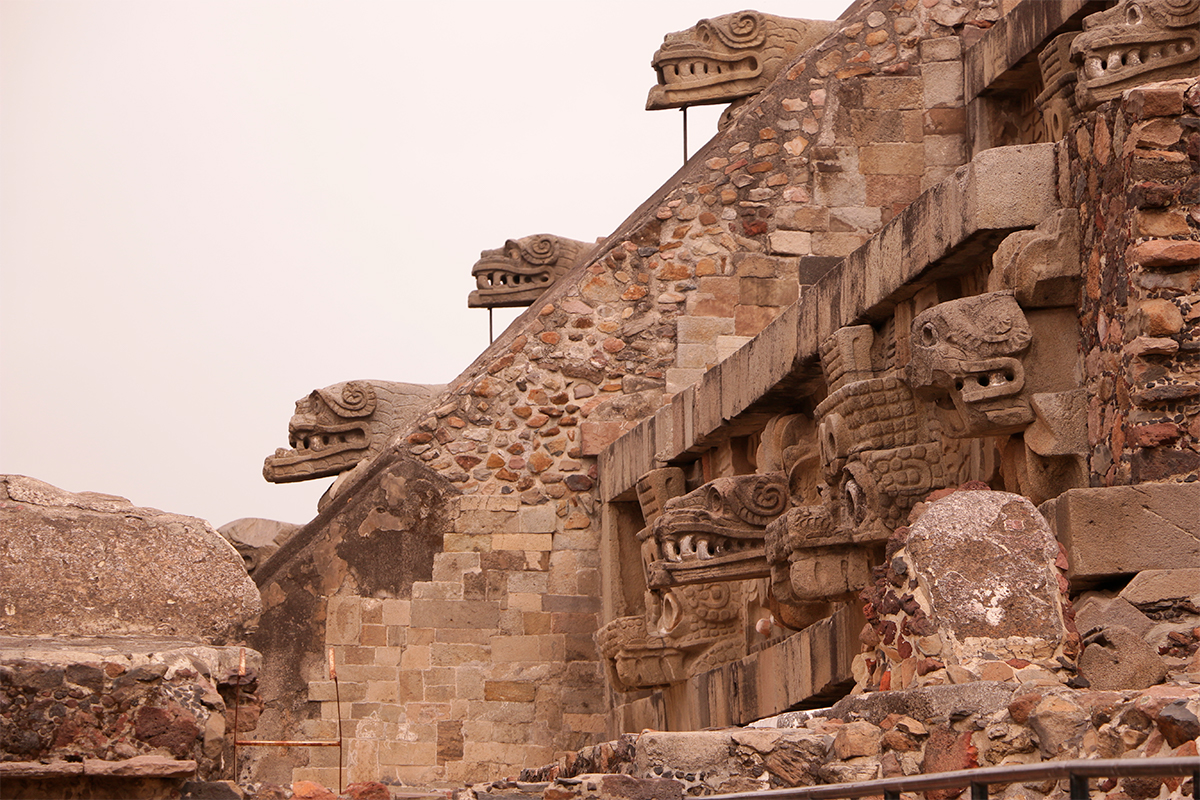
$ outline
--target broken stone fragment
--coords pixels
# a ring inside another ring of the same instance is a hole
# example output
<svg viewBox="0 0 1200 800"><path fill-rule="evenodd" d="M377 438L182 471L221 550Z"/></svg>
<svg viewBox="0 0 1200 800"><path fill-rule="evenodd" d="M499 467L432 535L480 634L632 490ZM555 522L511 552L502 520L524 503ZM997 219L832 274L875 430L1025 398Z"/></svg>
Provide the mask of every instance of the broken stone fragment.
<svg viewBox="0 0 1200 800"><path fill-rule="evenodd" d="M1121 626L1111 626L1084 639L1085 646L1079 661L1079 674L1089 681L1091 688L1100 690L1113 689L1143 689L1161 682L1167 675L1166 667L1152 647L1134 631Z"/></svg>
<svg viewBox="0 0 1200 800"><path fill-rule="evenodd" d="M1146 570L1139 573L1121 592L1119 597L1144 611L1159 611L1178 606L1194 613L1200 612L1200 567L1180 569Z"/></svg>
<svg viewBox="0 0 1200 800"><path fill-rule="evenodd" d="M941 654L965 669L978 662L1020 658L1030 661L1049 658L1062 648L1067 636L1055 564L1059 549L1044 519L1026 498L1001 492L981 491L960 491L932 503L910 531L904 548L919 584L928 599L929 612L943 643Z"/></svg>
<svg viewBox="0 0 1200 800"><path fill-rule="evenodd" d="M1076 627L1081 635L1086 635L1096 629L1114 626L1121 626L1131 629L1140 636L1145 636L1153 626L1153 622L1127 600L1121 597L1112 597L1096 592L1089 592L1076 599L1074 604Z"/></svg>

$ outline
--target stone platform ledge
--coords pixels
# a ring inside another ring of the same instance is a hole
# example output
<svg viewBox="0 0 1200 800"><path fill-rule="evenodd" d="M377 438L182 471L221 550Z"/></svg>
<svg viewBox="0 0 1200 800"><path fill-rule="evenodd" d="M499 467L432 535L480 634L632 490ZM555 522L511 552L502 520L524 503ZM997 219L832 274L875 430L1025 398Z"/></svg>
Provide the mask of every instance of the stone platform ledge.
<svg viewBox="0 0 1200 800"><path fill-rule="evenodd" d="M236 674L242 647L210 645L177 639L159 638L16 636L0 636L0 661L24 660L57 665L115 662L129 669L154 664L167 665L166 679L170 679L177 669L184 668L219 677ZM247 672L255 674L261 671L262 657L257 651L244 647Z"/></svg>
<svg viewBox="0 0 1200 800"><path fill-rule="evenodd" d="M865 622L860 605L842 606L831 616L739 660L725 664L631 702L615 705L614 712L619 730L627 732L648 729L679 731L742 725L791 709L822 706L845 695L853 685L852 662L858 651L858 636Z"/></svg>
<svg viewBox="0 0 1200 800"><path fill-rule="evenodd" d="M458 794L456 800L656 800L811 785L849 783L907 774L947 772L983 766L1105 758L1135 759L1170 758L1198 763L1196 745L1200 730L1200 684L1178 681L1141 690L1103 691L1069 689L1057 683L1030 681L1023 685L976 682L854 696L787 727L664 732L647 730L565 756L558 764L522 772L519 780L480 785ZM1028 800L1062 796L1051 781L1045 791L1026 785ZM1162 779L1153 784L1137 783L1145 795L1158 796Z"/></svg>
<svg viewBox="0 0 1200 800"><path fill-rule="evenodd" d="M76 776L126 778L186 778L196 774L197 762L190 760L178 760L163 756L143 755L119 761L107 761L96 759L85 759L81 761L54 760L47 762L0 762L0 779L52 779Z"/></svg>
<svg viewBox="0 0 1200 800"><path fill-rule="evenodd" d="M841 327L878 321L891 314L897 301L912 296L929 281L970 270L1002 238L1016 229L1032 228L1060 207L1057 192L1057 152L1055 143L991 148L980 153L948 178L923 193L864 244L801 293L800 299L726 360L707 371L698 383L674 395L668 404L613 443L599 455L600 493L603 501L630 498L634 483L650 469L713 445L721 434L736 434L740 422L752 430L762 425L763 417L789 408L808 368L815 375L819 344Z"/></svg>

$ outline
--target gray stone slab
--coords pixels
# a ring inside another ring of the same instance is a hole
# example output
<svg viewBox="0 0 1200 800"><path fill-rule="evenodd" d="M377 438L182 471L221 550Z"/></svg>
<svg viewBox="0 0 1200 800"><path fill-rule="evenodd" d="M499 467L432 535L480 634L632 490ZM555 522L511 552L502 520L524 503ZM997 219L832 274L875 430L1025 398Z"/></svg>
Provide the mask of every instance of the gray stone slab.
<svg viewBox="0 0 1200 800"><path fill-rule="evenodd" d="M1200 563L1200 483L1186 484L1142 484L1130 486L1072 489L1039 507L1067 551L1070 563L1068 575L1074 585L1084 586L1111 576L1126 575L1148 570L1170 569Z"/></svg>

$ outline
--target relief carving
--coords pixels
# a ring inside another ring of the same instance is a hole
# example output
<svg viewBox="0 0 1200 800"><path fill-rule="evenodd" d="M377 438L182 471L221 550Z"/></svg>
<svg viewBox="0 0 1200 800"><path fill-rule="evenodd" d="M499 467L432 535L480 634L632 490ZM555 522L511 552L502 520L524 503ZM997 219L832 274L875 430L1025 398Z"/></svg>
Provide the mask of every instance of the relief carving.
<svg viewBox="0 0 1200 800"><path fill-rule="evenodd" d="M745 655L746 643L743 625L744 608L756 589L737 582L701 583L673 586L653 581L658 567L666 560L664 550L651 530L674 512L674 503L703 491L707 486L685 496L683 471L672 467L652 471L638 481L637 491L646 527L638 533L649 590L645 594L645 614L618 618L601 628L595 636L599 650L612 665L616 681L626 689L672 684ZM688 562L698 563L697 548L707 552L717 535L699 538L684 533L670 545L676 554L686 549ZM680 517L702 518L687 511Z"/></svg>
<svg viewBox="0 0 1200 800"><path fill-rule="evenodd" d="M1080 109L1088 110L1106 101L1120 96L1125 90L1144 83L1195 76L1200 66L1200 0L1122 0L1111 8L1084 18L1084 31L1075 38L1071 47L1071 58L1077 70L1076 97Z"/></svg>
<svg viewBox="0 0 1200 800"><path fill-rule="evenodd" d="M468 306L472 308L496 308L529 306L547 289L591 252L593 244L548 234L538 234L510 240L501 248L482 251L481 256L471 270L478 288L469 294Z"/></svg>
<svg viewBox="0 0 1200 800"><path fill-rule="evenodd" d="M662 45L653 56L652 65L657 74L657 85L650 89L646 109L654 110L738 101L758 94L797 56L819 43L836 29L836 22L787 18L748 10L701 20L688 30L667 34Z"/></svg>
<svg viewBox="0 0 1200 800"><path fill-rule="evenodd" d="M941 303L918 315L912 324L911 359L907 367L908 383L919 396L933 403L937 417L947 434L956 437L984 436L1019 432L1033 420L1033 412L1029 406L1022 355L1030 346L1032 333L1024 314L1011 291L1000 291Z"/></svg>
<svg viewBox="0 0 1200 800"><path fill-rule="evenodd" d="M1038 55L1043 88L1036 98L1035 104L1041 113L1047 141L1056 142L1063 138L1077 112L1075 100L1076 72L1071 60L1071 44L1079 32L1071 31L1054 37Z"/></svg>
<svg viewBox="0 0 1200 800"><path fill-rule="evenodd" d="M764 527L786 509L788 502L786 476L779 472L762 475L757 474L718 478L683 496L668 501L661 516L643 531L644 537L655 539L655 549L662 557L651 563L648 579L651 588L706 582L742 580L765 577L769 573L763 551Z"/></svg>
<svg viewBox="0 0 1200 800"><path fill-rule="evenodd" d="M935 415L949 436L963 438L1010 436L1002 445L1004 488L1041 502L1082 483L1086 436L1078 353L1079 325L1072 298L1068 307L1031 308L1026 315L1012 289L944 302L925 311L913 321L908 379L917 395L931 403ZM1054 306L1077 293L1077 240L1070 217L1055 217L1037 229L1010 236L998 251L991 283L1015 283L1034 305Z"/></svg>
<svg viewBox="0 0 1200 800"><path fill-rule="evenodd" d="M340 383L316 390L296 402L294 414L289 422L289 449L281 448L264 460L263 475L267 481L275 483L302 481L337 475L382 451L392 436L410 421L442 391L444 386L362 380Z"/></svg>

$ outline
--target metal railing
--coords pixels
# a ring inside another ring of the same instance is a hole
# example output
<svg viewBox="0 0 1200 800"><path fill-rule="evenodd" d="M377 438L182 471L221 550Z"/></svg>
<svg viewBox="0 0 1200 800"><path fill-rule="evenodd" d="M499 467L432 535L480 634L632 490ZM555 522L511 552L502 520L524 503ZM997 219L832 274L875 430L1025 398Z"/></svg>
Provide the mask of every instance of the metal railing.
<svg viewBox="0 0 1200 800"><path fill-rule="evenodd" d="M1088 759L1009 765L871 780L860 782L722 794L710 796L705 800L830 800L881 795L886 800L899 800L902 792L971 788L971 800L987 800L989 784L1068 779L1071 800L1089 800L1089 779L1097 777L1138 777L1191 776L1193 780L1193 798L1200 796L1196 787L1200 785L1200 757L1176 757L1157 758Z"/></svg>
<svg viewBox="0 0 1200 800"><path fill-rule="evenodd" d="M245 648L241 648L239 655L238 680L235 692L233 746L233 769L235 781L238 775L239 747L336 747L338 751L338 794L342 793L344 786L344 770L342 720L340 700L340 691L337 674L334 649L330 648L328 652L328 666L329 674L334 686L337 712L337 724L338 738L334 740L243 740L239 738L238 721L241 702L241 686L246 676Z"/></svg>

